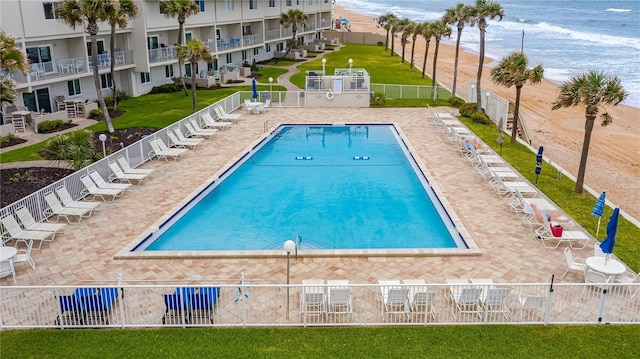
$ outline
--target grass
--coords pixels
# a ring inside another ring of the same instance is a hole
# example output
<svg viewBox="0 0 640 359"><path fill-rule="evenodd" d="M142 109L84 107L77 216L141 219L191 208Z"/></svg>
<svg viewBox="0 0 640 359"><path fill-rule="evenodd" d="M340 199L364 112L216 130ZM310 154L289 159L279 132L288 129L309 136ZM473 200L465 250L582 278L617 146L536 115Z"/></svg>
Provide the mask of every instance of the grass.
<svg viewBox="0 0 640 359"><path fill-rule="evenodd" d="M256 81L260 83L264 83L268 84L269 82L268 80L270 76L274 81L274 84L277 84L277 78L282 75L288 72L288 70L286 69L277 68L269 67L262 67L262 69L256 73L262 75Z"/></svg>
<svg viewBox="0 0 640 359"><path fill-rule="evenodd" d="M407 357L466 358L480 355L491 358L542 358L565 357L588 358L630 358L640 356L640 346L636 345L640 337L638 327L630 325L549 326L505 325L457 326L446 326L369 328L242 328L230 329L192 328L187 330L180 328L172 328L148 330L37 330L0 332L3 358L150 358L154 357L169 358L200 357L245 358L392 358Z"/></svg>

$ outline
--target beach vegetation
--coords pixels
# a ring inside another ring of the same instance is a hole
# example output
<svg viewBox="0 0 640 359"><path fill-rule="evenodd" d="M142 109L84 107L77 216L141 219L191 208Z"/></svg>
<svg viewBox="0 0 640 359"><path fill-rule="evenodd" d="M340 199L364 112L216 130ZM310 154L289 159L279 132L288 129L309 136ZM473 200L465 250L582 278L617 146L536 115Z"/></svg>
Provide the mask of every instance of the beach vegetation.
<svg viewBox="0 0 640 359"><path fill-rule="evenodd" d="M401 44L402 50L401 63L405 63L405 51L409 36L413 33L413 29L416 23L407 18L402 18L398 23L398 29L401 33Z"/></svg>
<svg viewBox="0 0 640 359"><path fill-rule="evenodd" d="M477 111L471 114L471 118L474 122L485 125L492 124L493 124L492 120L483 112L477 112Z"/></svg>
<svg viewBox="0 0 640 359"><path fill-rule="evenodd" d="M433 37L433 31L432 22L425 22L420 35L424 38L426 43L425 48L425 52L423 64L422 69L422 78L425 78L426 74L426 68L429 50L431 38Z"/></svg>
<svg viewBox="0 0 640 359"><path fill-rule="evenodd" d="M281 58L285 58L289 53L293 49L297 47L296 37L298 29L298 25L304 24L308 19L308 14L298 9L291 9L285 13L281 13L280 17L279 22L283 27L287 28L291 27L292 33L292 37L289 41L286 52ZM280 58L279 58L274 62L277 64Z"/></svg>
<svg viewBox="0 0 640 359"><path fill-rule="evenodd" d="M450 105L453 107L459 108L467 102L461 98L452 96L449 100ZM475 109L475 104L474 107Z"/></svg>
<svg viewBox="0 0 640 359"><path fill-rule="evenodd" d="M442 22L435 22L431 24L433 35L435 40L435 44L433 64L432 73L433 97L433 101L437 103L438 96L438 92L437 88L438 86L436 78L437 68L437 63L438 53L440 42L443 36L450 38L452 32L451 28Z"/></svg>
<svg viewBox="0 0 640 359"><path fill-rule="evenodd" d="M610 75L604 72L595 70L590 70L572 77L560 86L559 93L552 106L552 110L569 107L578 106L585 106L585 130L580 162L574 191L577 193L582 193L591 136L595 121L599 113L599 108L602 107L604 111L600 116L601 120L601 126L606 126L614 120L603 105L609 105L616 106L625 100L628 96L628 92L622 87L620 79L613 75Z"/></svg>
<svg viewBox="0 0 640 359"><path fill-rule="evenodd" d="M192 102L193 112L197 112L197 99L196 76L198 71L197 66L198 62L202 60L211 62L212 58L210 51L202 41L192 38L184 45L178 45L176 48L177 57L183 61L187 61L191 63L191 82Z"/></svg>
<svg viewBox="0 0 640 359"><path fill-rule="evenodd" d="M455 7L447 8L441 20L444 23L448 25L456 25L457 29L457 35L455 53L454 67L452 91L451 92L452 98L456 96L457 75L458 69L459 55L461 36L465 24L469 22L470 15L469 12L470 6L463 3L458 3Z"/></svg>
<svg viewBox="0 0 640 359"><path fill-rule="evenodd" d="M384 93L380 92L374 92L374 93L371 99L371 104L375 106L376 107L384 107L386 104L386 97Z"/></svg>
<svg viewBox="0 0 640 359"><path fill-rule="evenodd" d="M47 157L57 162L64 161L70 161L74 170L78 170L91 163L96 159L96 153L94 144L92 140L93 132L87 129L82 129L75 131L55 136L48 140L45 149Z"/></svg>
<svg viewBox="0 0 640 359"><path fill-rule="evenodd" d="M164 15L167 18L177 18L179 26L177 44L182 45L185 39L184 30L184 24L187 18L198 13L199 11L199 7L194 0L167 0L165 1L160 1L160 13ZM179 76L185 96L188 96L186 85L184 81L183 70L184 66L183 61L179 58Z"/></svg>
<svg viewBox="0 0 640 359"><path fill-rule="evenodd" d="M26 54L23 51L12 36L4 30L0 29L0 69L3 71L0 71L0 103L4 102L13 103L16 96L16 83L12 78L6 75L18 72L26 73L30 68Z"/></svg>
<svg viewBox="0 0 640 359"><path fill-rule="evenodd" d="M98 64L98 54L97 35L99 31L99 23L103 22L107 20L107 1L81 0L64 0L56 3L55 10L56 19L68 25L75 30L77 26L82 26L90 36L90 56L92 64ZM94 85L96 90L98 103L103 111L103 117L110 133L114 132L114 128L104 99L102 93L98 66L92 66Z"/></svg>
<svg viewBox="0 0 640 359"><path fill-rule="evenodd" d="M477 72L476 87L477 94L476 95L478 100L477 105L477 111L481 111L481 83L485 54L485 38L486 30L488 26L487 19L493 19L497 18L501 21L504 16L504 11L501 5L497 2L489 0L476 0L475 4L469 10L469 22L471 26L477 25L480 33L479 63Z"/></svg>
<svg viewBox="0 0 640 359"><path fill-rule="evenodd" d="M422 22L424 23L415 23L412 30L413 30L411 34L412 42L411 50L410 65L410 70L413 70L414 64L415 47L417 38L421 34L426 23Z"/></svg>
<svg viewBox="0 0 640 359"><path fill-rule="evenodd" d="M544 76L544 71L543 66L539 64L533 68L528 68L528 58L523 52L513 52L502 59L497 66L491 70L491 78L494 83L504 86L508 88L515 86L516 90L516 95L512 126L511 143L515 143L518 135L518 125L520 101L522 87L527 83L534 84L540 84Z"/></svg>
<svg viewBox="0 0 640 359"><path fill-rule="evenodd" d="M386 36L384 45L385 47L385 52L389 47L389 39L390 31L392 27L394 22L397 20L397 16L390 12L388 12L388 13L378 18L378 25L385 29L386 31Z"/></svg>
<svg viewBox="0 0 640 359"><path fill-rule="evenodd" d="M402 31L403 26L405 26L408 19L400 19L396 18L391 24L390 33L391 31L391 47L390 56L395 56L395 38L397 37L397 33Z"/></svg>
<svg viewBox="0 0 640 359"><path fill-rule="evenodd" d="M135 18L138 14L139 9L133 0L120 0L118 1L109 1L106 5L106 17L110 27L110 54L115 55L116 26L122 29L127 27L129 19ZM113 110L116 111L117 103L119 100L116 83L115 68L115 61L110 61L110 67L112 91L112 95L114 99Z"/></svg>

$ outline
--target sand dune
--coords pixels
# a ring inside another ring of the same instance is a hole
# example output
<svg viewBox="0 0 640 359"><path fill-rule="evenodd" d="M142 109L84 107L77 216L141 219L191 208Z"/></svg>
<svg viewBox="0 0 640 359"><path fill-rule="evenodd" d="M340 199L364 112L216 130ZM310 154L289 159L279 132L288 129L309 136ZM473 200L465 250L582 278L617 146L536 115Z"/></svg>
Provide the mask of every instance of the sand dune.
<svg viewBox="0 0 640 359"><path fill-rule="evenodd" d="M640 109L628 106L621 105L607 108L615 121L607 127L602 127L597 123L592 133L585 182L589 186L599 192L606 189L608 199L636 218L640 220ZM545 80L539 86L525 85L522 90L521 101L521 111L532 138L532 145L536 147L541 145L545 146L545 155L564 168L564 171L577 175L584 134L585 110L582 106L552 111L551 106L558 94L558 84ZM478 55L460 50L458 71L457 94L466 99L468 91L468 84L475 81L477 74ZM455 52L455 29L451 40L454 45L441 43L439 50L437 80L448 88L452 87ZM337 5L334 17L347 17L351 24L351 32L364 31L385 34L385 29L376 28L376 23L371 16L367 16L348 11ZM482 85L491 92L506 99L515 100L515 88L506 88L492 83L489 76L492 59L486 57ZM416 44L415 64L421 64L424 58L425 40L419 37ZM434 45L432 40L428 57L427 74L431 76L431 61L433 61ZM400 41L396 37L395 50L401 51ZM478 31L477 28L465 27L463 31ZM408 48L406 56L411 56Z"/></svg>

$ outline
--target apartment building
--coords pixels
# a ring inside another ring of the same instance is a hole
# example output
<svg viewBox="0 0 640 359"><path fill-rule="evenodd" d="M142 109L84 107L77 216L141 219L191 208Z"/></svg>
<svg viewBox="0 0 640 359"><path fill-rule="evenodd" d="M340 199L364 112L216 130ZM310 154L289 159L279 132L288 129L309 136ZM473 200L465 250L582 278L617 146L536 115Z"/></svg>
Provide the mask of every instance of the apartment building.
<svg viewBox="0 0 640 359"><path fill-rule="evenodd" d="M81 26L74 29L55 18L56 1L22 0L1 0L0 5L0 26L12 36L25 51L31 63L31 71L25 75L18 73L12 75L17 83L17 100L33 111L43 109L47 112L55 111L54 97L61 96L70 99L97 99L93 76L93 65L98 66L103 94L110 95L111 80L117 81L118 88L133 96L147 93L155 86L171 82L171 78L180 74L175 49L178 39L179 24L176 18L167 18L160 12L160 0L136 0L140 14L130 21L126 28L116 30L114 54L109 54L110 28L107 23L99 23L98 46L98 64L93 64L91 58L90 37ZM304 43L319 38L323 30L331 29L331 14L332 0L196 0L200 12L187 18L184 26L186 39L194 38L203 41L211 52L214 61L198 63L199 74L228 67L233 68L245 62L253 63L273 58L276 52L285 50L287 41L292 35L291 29L282 27L279 23L280 14L296 8L308 14L308 22L298 28L297 37ZM185 62L183 73L190 76L192 64ZM115 65L115 79L111 78L110 67L112 60Z"/></svg>

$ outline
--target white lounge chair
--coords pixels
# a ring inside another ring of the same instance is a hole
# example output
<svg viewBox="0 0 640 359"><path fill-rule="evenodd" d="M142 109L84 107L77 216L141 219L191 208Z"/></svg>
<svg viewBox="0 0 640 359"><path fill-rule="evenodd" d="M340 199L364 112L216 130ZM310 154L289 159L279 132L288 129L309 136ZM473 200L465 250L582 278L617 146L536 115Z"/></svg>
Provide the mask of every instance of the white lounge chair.
<svg viewBox="0 0 640 359"><path fill-rule="evenodd" d="M214 132L201 132L196 130L194 126L191 123L187 122L183 124L187 130L189 134L188 137L190 138L194 137L199 138L205 138L209 139L215 135L215 134L218 130L213 129L208 131L216 131Z"/></svg>
<svg viewBox="0 0 640 359"><path fill-rule="evenodd" d="M382 318L384 322L388 316L398 316L405 317L410 320L411 316L409 306L408 297L409 289L400 285L400 280L378 280L379 285L378 298L382 303Z"/></svg>
<svg viewBox="0 0 640 359"><path fill-rule="evenodd" d="M66 219L69 223L73 223L71 219L73 217L77 217L78 221L74 223L79 223L82 218L86 218L90 216L92 211L91 209L67 207L62 206L62 203L58 199L53 192L44 195L44 198L50 208L45 209L44 213L48 215L57 215L56 220L62 217Z"/></svg>
<svg viewBox="0 0 640 359"><path fill-rule="evenodd" d="M15 211L23 227L27 230L32 230L58 233L59 231L63 231L67 224L52 223L36 222L30 211L25 207L21 207Z"/></svg>
<svg viewBox="0 0 640 359"><path fill-rule="evenodd" d="M99 197L105 202L109 196L111 201L116 200L114 199L121 196L124 194L124 190L118 189L110 189L98 188L91 178L87 175L82 175L80 179L84 186L84 188L81 193L84 196L90 195L94 199Z"/></svg>
<svg viewBox="0 0 640 359"><path fill-rule="evenodd" d="M177 138L177 136L173 133L169 131L168 130L167 134L171 143L171 147L184 149L188 147L189 148L195 150L199 144L200 144L202 139L195 139L197 138L181 140Z"/></svg>
<svg viewBox="0 0 640 359"><path fill-rule="evenodd" d="M568 243L571 248L583 249L586 247L590 240L589 236L582 231L574 230L563 230L561 237L555 237L551 231L551 223L546 215L542 214L543 222L542 226L535 230L535 233L542 242L544 247L548 249L554 249L564 242ZM578 242L581 241L585 241L581 247L574 247L574 242ZM556 245L552 245L554 241ZM551 244L547 245L548 241Z"/></svg>
<svg viewBox="0 0 640 359"><path fill-rule="evenodd" d="M308 280L302 280L303 285L301 293L301 307L300 309L301 319L306 322L308 317L317 318L316 320L324 318L326 319L327 313L326 303L323 283L325 281L317 279L312 279Z"/></svg>
<svg viewBox="0 0 640 359"><path fill-rule="evenodd" d="M13 215L9 214L7 216L0 218L0 222L8 233L8 240L34 240L40 241L38 248L39 249L43 242L52 242L55 238L56 232L43 231L27 230L22 229ZM3 240L5 243L7 240Z"/></svg>
<svg viewBox="0 0 640 359"><path fill-rule="evenodd" d="M348 314L352 320L353 316L353 310L351 293L348 280L327 280L328 288L327 301L328 299L327 311L327 315L333 315L335 319L342 319Z"/></svg>
<svg viewBox="0 0 640 359"><path fill-rule="evenodd" d="M110 180L118 180L130 184L134 184L133 181L139 185L147 176L138 174L127 174L123 172L119 165L115 162L110 162L109 165L112 173L109 177Z"/></svg>
<svg viewBox="0 0 640 359"><path fill-rule="evenodd" d="M157 138L149 141L150 145L151 145L153 154L155 158L162 159L169 161L169 159L173 159L174 161L182 157L188 150L186 149L181 149L175 148L169 149L164 143L161 139Z"/></svg>
<svg viewBox="0 0 640 359"><path fill-rule="evenodd" d="M204 140L203 138L195 137L186 137L184 133L182 131L179 126L173 127L173 131L179 141L191 141L199 144L203 142Z"/></svg>
<svg viewBox="0 0 640 359"><path fill-rule="evenodd" d="M214 110L219 119L225 121L229 121L236 122L242 118L242 114L233 114L227 113L221 105L216 105L218 106L214 106Z"/></svg>
<svg viewBox="0 0 640 359"><path fill-rule="evenodd" d="M75 201L71 196L66 187L62 186L55 189L55 191L65 207L73 207L84 208L88 209L97 210L97 208L100 204L100 202L88 201Z"/></svg>
<svg viewBox="0 0 640 359"><path fill-rule="evenodd" d="M89 172L90 177L94 182L98 188L112 189L125 190L129 189L131 186L130 184L118 183L106 182L103 178L96 170Z"/></svg>
<svg viewBox="0 0 640 359"><path fill-rule="evenodd" d="M430 315L435 320L435 308L433 304L434 292L429 292L428 287L423 279L404 279L402 284L406 285L409 291L408 295L409 305L412 321L415 316L423 315L426 322Z"/></svg>
<svg viewBox="0 0 640 359"><path fill-rule="evenodd" d="M123 169L124 173L133 174L151 175L155 170L153 169L148 169L132 168L127 160L124 156L118 156L116 159L122 169Z"/></svg>
<svg viewBox="0 0 640 359"><path fill-rule="evenodd" d="M205 113L200 115L205 127L224 130L226 128L230 127L232 124L232 122L218 121L216 121L209 113Z"/></svg>
<svg viewBox="0 0 640 359"><path fill-rule="evenodd" d="M482 316L482 310L479 303L483 288L468 285L468 281L459 279L446 279L446 283L450 284L448 297L454 304L452 311L454 317L457 318L458 313L476 314L480 319Z"/></svg>
<svg viewBox="0 0 640 359"><path fill-rule="evenodd" d="M190 124L194 130L198 135L210 138L220 131L217 129L203 129L200 125L196 119L192 119L186 124Z"/></svg>

